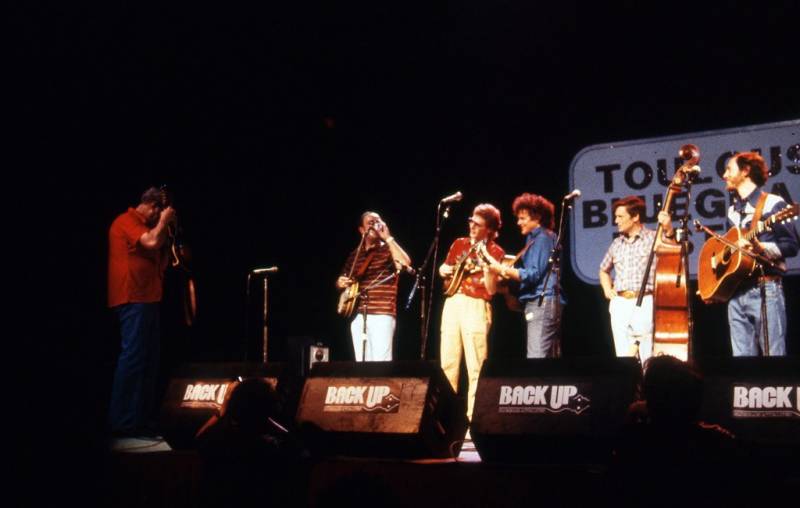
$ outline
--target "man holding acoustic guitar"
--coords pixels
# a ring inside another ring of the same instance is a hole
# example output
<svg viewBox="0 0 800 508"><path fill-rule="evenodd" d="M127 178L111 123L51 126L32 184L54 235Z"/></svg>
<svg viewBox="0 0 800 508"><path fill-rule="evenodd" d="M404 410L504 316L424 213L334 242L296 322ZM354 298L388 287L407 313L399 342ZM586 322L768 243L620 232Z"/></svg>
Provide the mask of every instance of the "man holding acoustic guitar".
<svg viewBox="0 0 800 508"><path fill-rule="evenodd" d="M556 305L554 286L558 282L556 277L550 277L546 287L544 287L549 257L557 238L553 231L555 206L548 200L536 194L524 193L514 199L512 209L526 243L522 251L508 262L490 264L490 270L506 280L512 280L519 283L518 300L524 307L527 341L526 354L527 358L538 358L555 357L560 326L560 305ZM541 307L538 301L543 294L544 298ZM514 266L520 260L519 267ZM565 303L562 298L561 304Z"/></svg>
<svg viewBox="0 0 800 508"><path fill-rule="evenodd" d="M752 251L770 260L778 268L765 267L763 274L756 270L741 282L728 303L728 314L733 356L785 356L786 316L784 295L782 286L781 269L785 269L785 258L795 256L800 248L797 232L792 224L777 223L752 236L751 240L740 237L736 242L738 247ZM727 190L734 191L734 204L728 208L728 218L734 227L746 232L751 229L751 224L759 224L789 206L780 196L759 190L766 182L768 177L768 168L763 158L756 152L746 152L735 155L728 160L723 176ZM769 345L767 352L762 331L762 306L761 281L765 290L764 299Z"/></svg>
<svg viewBox="0 0 800 508"><path fill-rule="evenodd" d="M456 239L451 246L444 262L439 268L439 273L445 280L445 293L447 297L444 304L441 323L440 361L442 368L452 387L457 393L462 353L465 359L468 377L467 417L471 420L479 375L482 365L488 354L487 340L492 314L490 300L497 290L497 276L489 270L489 264L494 260L502 259L505 252L495 241L502 224L499 210L491 204L479 204L474 210L469 222L469 236Z"/></svg>
<svg viewBox="0 0 800 508"><path fill-rule="evenodd" d="M411 259L391 235L388 227L377 213L369 211L362 214L358 230L362 238L358 246L349 256L335 285L342 291L337 311L341 315L348 318L356 314L351 323L351 331L356 361L392 361L393 338L396 324L397 276L401 270L410 266Z"/></svg>

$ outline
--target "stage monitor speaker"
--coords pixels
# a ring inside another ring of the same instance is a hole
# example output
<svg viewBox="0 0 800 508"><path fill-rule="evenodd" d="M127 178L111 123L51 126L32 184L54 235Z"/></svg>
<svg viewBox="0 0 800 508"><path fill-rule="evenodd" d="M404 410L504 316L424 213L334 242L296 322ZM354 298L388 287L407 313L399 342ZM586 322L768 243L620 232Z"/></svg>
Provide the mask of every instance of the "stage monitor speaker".
<svg viewBox="0 0 800 508"><path fill-rule="evenodd" d="M536 463L605 463L610 459L614 443L622 428L628 407L635 397L641 382L641 371L638 361L632 358L571 358L518 360L486 360L478 383L471 432L476 449L484 462Z"/></svg>
<svg viewBox="0 0 800 508"><path fill-rule="evenodd" d="M306 379L297 413L297 424L310 447L318 454L364 457L404 458L450 458L458 455L466 432L467 422L463 402L457 398L437 362L341 362L317 363Z"/></svg>
<svg viewBox="0 0 800 508"><path fill-rule="evenodd" d="M699 417L705 422L718 424L730 431L741 441L759 447L787 453L797 453L800 446L800 357L729 357L725 358L708 358L701 361L700 368L704 376L704 395Z"/></svg>
<svg viewBox="0 0 800 508"><path fill-rule="evenodd" d="M281 414L276 419L290 422L295 409L299 387L293 390L292 386L300 384L292 378L284 375L285 367L282 363L198 363L184 365L178 368L170 381L161 407L160 430L168 444L174 449L189 449L195 446L195 435L211 416L218 414L227 393L236 380L257 377L263 378L275 388L279 395L282 405Z"/></svg>

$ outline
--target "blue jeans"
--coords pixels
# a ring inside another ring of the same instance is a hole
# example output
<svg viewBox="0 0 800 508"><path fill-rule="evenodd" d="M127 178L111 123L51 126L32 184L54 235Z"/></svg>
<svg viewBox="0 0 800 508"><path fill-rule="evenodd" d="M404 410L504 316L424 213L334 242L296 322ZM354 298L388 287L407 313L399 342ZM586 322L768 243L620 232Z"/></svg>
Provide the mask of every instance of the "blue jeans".
<svg viewBox="0 0 800 508"><path fill-rule="evenodd" d="M730 330L732 350L734 356L757 356L762 355L765 348L761 319L761 300L760 287L757 283L755 286L737 294L728 302L728 317ZM766 281L766 314L768 323L769 345L769 356L785 356L786 319L785 302L781 281Z"/></svg>
<svg viewBox="0 0 800 508"><path fill-rule="evenodd" d="M109 415L109 421L112 432L126 432L142 429L150 425L150 418L154 416L157 378L160 349L160 338L159 303L128 303L115 308L120 321L121 335L121 349L114 376Z"/></svg>
<svg viewBox="0 0 800 508"><path fill-rule="evenodd" d="M527 326L527 358L543 358L555 356L555 348L558 337L560 322L559 310L553 297L545 297L542 306L538 306L538 297L525 303L524 313Z"/></svg>

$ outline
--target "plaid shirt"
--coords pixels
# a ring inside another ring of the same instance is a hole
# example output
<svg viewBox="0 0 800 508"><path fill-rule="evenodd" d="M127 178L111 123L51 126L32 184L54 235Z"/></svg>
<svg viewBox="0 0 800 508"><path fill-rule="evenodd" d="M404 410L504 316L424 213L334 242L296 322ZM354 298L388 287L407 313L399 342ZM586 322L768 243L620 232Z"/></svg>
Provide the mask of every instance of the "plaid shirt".
<svg viewBox="0 0 800 508"><path fill-rule="evenodd" d="M614 291L625 291L629 290L636 291L640 289L649 256L655 237L655 231L644 227L630 240L623 234L614 239L600 265L600 270L610 273L613 267L615 272L614 281ZM655 274L655 264L650 269L649 278L646 287L646 291L653 291Z"/></svg>

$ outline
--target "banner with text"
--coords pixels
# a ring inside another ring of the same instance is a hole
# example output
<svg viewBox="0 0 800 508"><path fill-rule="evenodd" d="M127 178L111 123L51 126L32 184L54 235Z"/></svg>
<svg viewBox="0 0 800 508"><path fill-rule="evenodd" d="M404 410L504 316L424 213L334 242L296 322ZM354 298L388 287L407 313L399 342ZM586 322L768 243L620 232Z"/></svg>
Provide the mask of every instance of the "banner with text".
<svg viewBox="0 0 800 508"><path fill-rule="evenodd" d="M582 193L572 208L570 234L572 267L579 279L591 284L599 284L599 265L616 233L611 205L623 196L636 195L644 199L647 206L643 221L651 230L656 228L656 218L676 169L685 162L677 155L682 145L693 144L699 148L701 172L691 185L690 192L681 192L673 201L673 219L682 216L688 209L690 221L697 219L712 230L723 233L731 227L726 218L727 208L732 202L732 196L726 189L722 178L728 158L737 152L756 151L763 155L770 169L770 176L764 189L780 196L792 204L800 197L800 119L784 122L658 138L589 146L580 151L573 159L570 168L570 189L579 189ZM696 277L697 255L707 237L690 226L690 270L692 277ZM800 255L787 260L788 274L800 274Z"/></svg>

